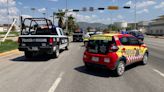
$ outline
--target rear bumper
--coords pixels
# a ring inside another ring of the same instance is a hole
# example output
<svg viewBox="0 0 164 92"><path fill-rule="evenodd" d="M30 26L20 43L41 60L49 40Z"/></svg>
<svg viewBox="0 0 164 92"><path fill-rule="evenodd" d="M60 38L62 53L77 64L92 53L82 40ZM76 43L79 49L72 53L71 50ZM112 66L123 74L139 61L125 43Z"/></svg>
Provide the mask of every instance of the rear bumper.
<svg viewBox="0 0 164 92"><path fill-rule="evenodd" d="M53 47L36 47L39 49L34 49L31 47L26 47L28 46L24 47L20 47L18 48L20 52L21 51L30 51L43 52L49 52L53 51Z"/></svg>
<svg viewBox="0 0 164 92"><path fill-rule="evenodd" d="M87 64L100 67L103 68L107 68L111 70L114 70L116 66L116 61L117 63L118 58L117 54L113 52L114 53L110 53L106 55L99 54L95 54L86 52L84 54L86 57L83 56L83 61L86 65ZM99 59L99 61L98 62L92 61L92 57L98 57ZM108 62L104 62L105 57L106 58L109 58L110 60L110 62L106 63Z"/></svg>

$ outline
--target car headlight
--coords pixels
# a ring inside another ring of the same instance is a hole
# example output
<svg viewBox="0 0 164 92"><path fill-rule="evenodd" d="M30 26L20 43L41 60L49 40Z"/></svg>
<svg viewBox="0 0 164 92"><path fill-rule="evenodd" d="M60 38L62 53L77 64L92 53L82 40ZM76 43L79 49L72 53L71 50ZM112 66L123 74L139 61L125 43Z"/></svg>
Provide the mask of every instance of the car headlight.
<svg viewBox="0 0 164 92"><path fill-rule="evenodd" d="M109 63L110 62L110 58L104 58L104 62Z"/></svg>

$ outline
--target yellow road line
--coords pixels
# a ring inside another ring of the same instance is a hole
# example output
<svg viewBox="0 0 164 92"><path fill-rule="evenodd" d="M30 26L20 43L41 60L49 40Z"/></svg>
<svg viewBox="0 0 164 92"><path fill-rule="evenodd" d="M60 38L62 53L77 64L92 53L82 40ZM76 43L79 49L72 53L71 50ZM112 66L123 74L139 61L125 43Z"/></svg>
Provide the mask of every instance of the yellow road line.
<svg viewBox="0 0 164 92"><path fill-rule="evenodd" d="M15 50L8 51L6 52L0 53L0 56L5 56L9 54L19 52L17 49Z"/></svg>

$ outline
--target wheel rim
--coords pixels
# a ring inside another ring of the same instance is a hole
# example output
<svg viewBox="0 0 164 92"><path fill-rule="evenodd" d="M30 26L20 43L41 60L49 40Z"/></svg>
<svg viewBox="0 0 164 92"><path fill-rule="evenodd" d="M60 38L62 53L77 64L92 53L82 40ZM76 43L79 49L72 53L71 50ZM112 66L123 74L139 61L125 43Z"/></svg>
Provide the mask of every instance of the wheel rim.
<svg viewBox="0 0 164 92"><path fill-rule="evenodd" d="M117 71L119 75L122 75L124 73L125 69L125 67L123 63L121 61L118 66L118 71Z"/></svg>
<svg viewBox="0 0 164 92"><path fill-rule="evenodd" d="M146 64L147 64L147 58L148 60L147 55L144 55L143 63Z"/></svg>
<svg viewBox="0 0 164 92"><path fill-rule="evenodd" d="M56 49L56 56L59 56L59 51L60 50Z"/></svg>

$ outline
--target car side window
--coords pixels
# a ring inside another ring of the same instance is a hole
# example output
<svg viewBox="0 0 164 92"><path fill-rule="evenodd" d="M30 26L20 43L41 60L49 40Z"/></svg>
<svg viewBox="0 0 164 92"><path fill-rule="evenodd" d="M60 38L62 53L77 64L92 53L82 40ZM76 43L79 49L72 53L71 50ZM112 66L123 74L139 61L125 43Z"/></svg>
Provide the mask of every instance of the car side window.
<svg viewBox="0 0 164 92"><path fill-rule="evenodd" d="M133 37L128 37L130 45L139 45L139 42L137 38Z"/></svg>
<svg viewBox="0 0 164 92"><path fill-rule="evenodd" d="M120 41L122 45L130 45L127 37L124 37L120 38Z"/></svg>
<svg viewBox="0 0 164 92"><path fill-rule="evenodd" d="M60 35L63 35L63 33L61 29L59 29Z"/></svg>

